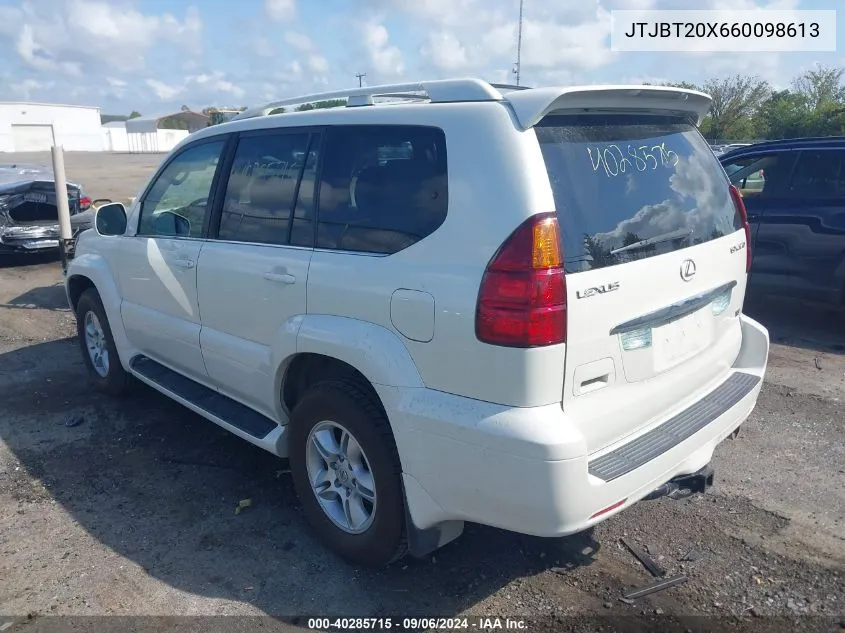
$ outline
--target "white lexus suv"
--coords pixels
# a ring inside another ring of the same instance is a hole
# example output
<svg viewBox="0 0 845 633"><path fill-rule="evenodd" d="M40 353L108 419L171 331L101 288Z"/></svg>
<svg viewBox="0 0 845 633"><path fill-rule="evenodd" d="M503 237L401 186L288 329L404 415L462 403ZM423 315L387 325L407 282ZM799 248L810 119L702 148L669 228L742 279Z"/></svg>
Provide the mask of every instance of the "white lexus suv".
<svg viewBox="0 0 845 633"><path fill-rule="evenodd" d="M170 153L129 208L114 203L98 208L94 229L81 233L66 275L67 298L77 317L80 346L95 388L117 395L137 379L234 434L288 460L306 518L326 545L353 562L382 566L405 554L425 555L458 536L468 521L547 538L579 533L642 499L673 487L702 490L711 483L714 446L735 433L756 404L768 359L768 332L742 312L750 257L749 228L743 202L695 126L711 104L707 94L649 85L516 89L469 78L355 89L285 100L246 112L233 121L193 133ZM328 99L346 99L346 107L270 113L276 109Z"/></svg>

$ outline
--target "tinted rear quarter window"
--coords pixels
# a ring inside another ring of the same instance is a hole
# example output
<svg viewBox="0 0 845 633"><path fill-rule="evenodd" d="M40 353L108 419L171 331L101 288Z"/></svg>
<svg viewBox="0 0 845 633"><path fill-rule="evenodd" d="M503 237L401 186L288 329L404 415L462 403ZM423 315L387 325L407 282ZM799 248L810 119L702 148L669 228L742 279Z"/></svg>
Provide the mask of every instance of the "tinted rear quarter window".
<svg viewBox="0 0 845 633"><path fill-rule="evenodd" d="M577 272L605 267L675 251L732 233L741 228L741 222L731 199L724 171L701 135L693 125L678 118L643 115L596 114L592 115L551 115L535 126L552 188L562 233L566 271Z"/></svg>
<svg viewBox="0 0 845 633"><path fill-rule="evenodd" d="M318 202L317 248L387 254L395 253L430 235L444 222L447 212L448 192L445 135L439 128L419 126L341 126L330 128L325 147Z"/></svg>
<svg viewBox="0 0 845 633"><path fill-rule="evenodd" d="M845 150L829 150L805 150L800 153L789 188L790 195L804 197L810 199L824 199L839 198L845 196Z"/></svg>

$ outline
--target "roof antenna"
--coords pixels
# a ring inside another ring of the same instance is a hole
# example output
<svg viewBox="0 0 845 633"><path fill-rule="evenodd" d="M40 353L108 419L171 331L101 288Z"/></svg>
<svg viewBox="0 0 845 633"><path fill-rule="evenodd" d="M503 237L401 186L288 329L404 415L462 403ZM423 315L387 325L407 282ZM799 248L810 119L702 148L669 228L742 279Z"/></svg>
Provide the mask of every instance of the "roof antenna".
<svg viewBox="0 0 845 633"><path fill-rule="evenodd" d="M520 0L518 31L517 58L513 71L516 77L516 86L520 86L521 66L521 56L522 38L523 16L523 4L524 0Z"/></svg>

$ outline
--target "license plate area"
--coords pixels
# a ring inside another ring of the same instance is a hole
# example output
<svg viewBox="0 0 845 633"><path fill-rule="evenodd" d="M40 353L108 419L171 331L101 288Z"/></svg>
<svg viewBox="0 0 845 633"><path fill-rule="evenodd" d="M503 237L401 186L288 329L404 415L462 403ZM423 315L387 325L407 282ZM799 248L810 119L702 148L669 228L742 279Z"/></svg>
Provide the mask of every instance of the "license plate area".
<svg viewBox="0 0 845 633"><path fill-rule="evenodd" d="M709 309L700 309L695 312L653 329L652 338L654 369L657 374L678 365L702 352L712 344L714 333L714 322Z"/></svg>

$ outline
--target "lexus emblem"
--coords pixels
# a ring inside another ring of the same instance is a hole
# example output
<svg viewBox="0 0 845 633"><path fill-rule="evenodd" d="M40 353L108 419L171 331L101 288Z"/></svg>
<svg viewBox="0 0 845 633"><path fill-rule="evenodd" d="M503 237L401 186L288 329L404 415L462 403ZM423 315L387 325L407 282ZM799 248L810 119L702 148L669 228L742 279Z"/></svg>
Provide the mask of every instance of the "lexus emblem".
<svg viewBox="0 0 845 633"><path fill-rule="evenodd" d="M680 275L683 281L689 281L695 276L696 272L696 265L694 261L690 259L686 259L681 263L680 270Z"/></svg>

